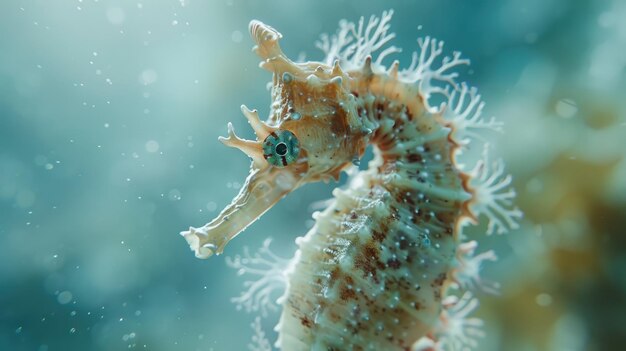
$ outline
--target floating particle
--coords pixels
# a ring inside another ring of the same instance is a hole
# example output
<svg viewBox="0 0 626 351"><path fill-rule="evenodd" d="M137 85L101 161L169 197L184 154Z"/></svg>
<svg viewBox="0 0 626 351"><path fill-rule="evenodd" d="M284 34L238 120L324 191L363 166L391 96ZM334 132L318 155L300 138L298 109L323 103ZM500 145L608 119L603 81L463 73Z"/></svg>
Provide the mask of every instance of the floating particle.
<svg viewBox="0 0 626 351"><path fill-rule="evenodd" d="M159 149L159 145L157 141L154 140L150 140L146 142L145 147L146 151L153 153L157 152Z"/></svg>
<svg viewBox="0 0 626 351"><path fill-rule="evenodd" d="M63 305L68 303L72 300L73 296L71 292L66 290L58 294L57 299L58 302Z"/></svg>
<svg viewBox="0 0 626 351"><path fill-rule="evenodd" d="M107 8L106 15L107 18L111 24L118 25L122 24L125 20L126 15L123 9L118 7L112 7L108 9Z"/></svg>
<svg viewBox="0 0 626 351"><path fill-rule="evenodd" d="M231 37L232 41L236 43L238 43L242 42L243 38L243 33L240 31L238 30L236 30L232 32Z"/></svg>
<svg viewBox="0 0 626 351"><path fill-rule="evenodd" d="M140 83L144 85L149 85L154 83L157 81L158 77L157 72L152 69L146 69L141 72L139 79Z"/></svg>

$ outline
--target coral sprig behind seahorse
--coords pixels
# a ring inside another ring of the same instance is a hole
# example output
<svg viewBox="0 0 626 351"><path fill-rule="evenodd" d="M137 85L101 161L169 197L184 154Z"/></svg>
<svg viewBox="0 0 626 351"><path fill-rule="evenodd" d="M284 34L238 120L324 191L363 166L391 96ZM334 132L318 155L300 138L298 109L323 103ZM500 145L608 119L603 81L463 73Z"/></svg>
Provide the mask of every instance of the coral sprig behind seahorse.
<svg viewBox="0 0 626 351"><path fill-rule="evenodd" d="M368 169L354 174L346 188L333 190L334 198L323 212L313 214L316 224L306 235L295 240L299 248L293 259L284 261L273 255L266 244L258 254L235 258L229 263L243 272L259 275L258 279L247 282L247 291L235 301L249 311L276 307L270 298L277 287L286 289L278 303L282 309L276 346L282 350L456 350L476 346L482 322L469 316L479 303L467 290L477 288L489 292L497 288L479 277L481 263L497 259L492 251L476 254L476 241L463 242L462 228L467 224L477 224L481 215L487 216L489 234L515 228L522 213L512 204L515 194L509 188L511 177L505 175L502 161L491 163L485 158L470 172L462 170L455 158L485 130L501 130L500 122L482 117L483 104L475 89L456 82L456 67L470 64L457 53L443 57L443 42L428 37L418 40L419 48L409 66L401 70L398 60L385 68L383 60L400 49L388 45L395 35L389 32L390 11L356 24L342 21L336 35L322 37L318 45L327 55L323 62L295 62L286 57L279 46L280 32L258 21L250 22L250 33L256 44L255 51L262 59L260 66L273 74L271 114L265 123L260 120L257 111L241 107L258 140L240 140L229 123L229 137L220 139L224 144L241 149L252 159L251 171L238 196L211 223L181 233L200 259L222 253L225 245L282 198L306 183L335 179L363 156L366 146L372 145L375 156ZM269 349L256 322L258 349ZM436 107L433 101L445 101Z"/></svg>

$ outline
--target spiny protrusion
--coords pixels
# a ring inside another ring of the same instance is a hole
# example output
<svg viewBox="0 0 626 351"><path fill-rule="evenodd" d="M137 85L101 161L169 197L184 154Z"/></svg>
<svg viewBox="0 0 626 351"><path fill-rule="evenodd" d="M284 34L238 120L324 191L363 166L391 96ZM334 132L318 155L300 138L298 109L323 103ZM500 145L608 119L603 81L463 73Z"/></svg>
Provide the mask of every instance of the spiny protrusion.
<svg viewBox="0 0 626 351"><path fill-rule="evenodd" d="M344 73L340 66L339 61L340 60L335 60L333 64L332 73L333 76L343 76L344 74Z"/></svg>
<svg viewBox="0 0 626 351"><path fill-rule="evenodd" d="M390 67L387 73L391 78L396 79L398 78L399 62L398 60L395 60Z"/></svg>
<svg viewBox="0 0 626 351"><path fill-rule="evenodd" d="M364 76L367 77L369 77L373 75L372 64L372 59L371 55L368 55L365 59L362 71Z"/></svg>
<svg viewBox="0 0 626 351"><path fill-rule="evenodd" d="M219 137L218 140L227 146L237 148L239 149L251 158L256 169L257 168L262 168L267 167L267 163L264 160L260 141L252 141L239 138L235 133L234 128L230 121L228 124L228 137Z"/></svg>
<svg viewBox="0 0 626 351"><path fill-rule="evenodd" d="M257 109L252 110L248 109L245 105L241 105L241 110L244 115L253 129L257 137L257 140L264 140L272 131L272 129L260 120Z"/></svg>
<svg viewBox="0 0 626 351"><path fill-rule="evenodd" d="M341 76L337 76L330 79L330 83L338 85L341 85L343 82L343 78Z"/></svg>
<svg viewBox="0 0 626 351"><path fill-rule="evenodd" d="M298 72L300 68L285 56L278 42L283 37L277 30L257 20L252 20L249 25L249 29L251 36L257 45L253 46L253 50L262 60L259 66L262 68L275 73L288 71L293 72Z"/></svg>
<svg viewBox="0 0 626 351"><path fill-rule="evenodd" d="M307 83L312 85L313 86L318 86L321 84L321 80L320 79L317 75L313 74L311 74L306 77L306 79Z"/></svg>
<svg viewBox="0 0 626 351"><path fill-rule="evenodd" d="M265 59L272 58L283 54L278 42L282 38L282 34L275 29L257 20L252 20L249 24L249 31L253 39L258 44L253 49L256 54Z"/></svg>

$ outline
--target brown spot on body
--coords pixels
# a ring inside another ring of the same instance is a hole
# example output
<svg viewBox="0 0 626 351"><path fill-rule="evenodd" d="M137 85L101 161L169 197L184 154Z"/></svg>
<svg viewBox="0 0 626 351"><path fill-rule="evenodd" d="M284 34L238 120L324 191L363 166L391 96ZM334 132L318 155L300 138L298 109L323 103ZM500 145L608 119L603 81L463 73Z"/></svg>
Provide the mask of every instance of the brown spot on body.
<svg viewBox="0 0 626 351"><path fill-rule="evenodd" d="M438 287L442 286L447 276L447 273L440 273L437 277L433 282L432 286L434 287Z"/></svg>
<svg viewBox="0 0 626 351"><path fill-rule="evenodd" d="M387 261L387 266L393 269L399 269L401 265L401 262L396 258L392 258Z"/></svg>
<svg viewBox="0 0 626 351"><path fill-rule="evenodd" d="M376 241L380 243L382 243L386 236L386 233L382 231L380 231L374 230L372 234L372 238Z"/></svg>
<svg viewBox="0 0 626 351"><path fill-rule="evenodd" d="M349 130L348 121L347 111L342 107L338 105L333 106L335 113L334 117L329 119L330 124L329 126L332 133L339 137L346 134Z"/></svg>
<svg viewBox="0 0 626 351"><path fill-rule="evenodd" d="M406 157L407 161L408 161L411 163L420 163L423 161L423 157L419 154L408 154Z"/></svg>
<svg viewBox="0 0 626 351"><path fill-rule="evenodd" d="M304 316L300 318L301 324L303 326L307 328L311 328L312 324L312 322L308 317Z"/></svg>
<svg viewBox="0 0 626 351"><path fill-rule="evenodd" d="M341 273L339 267L335 267L330 273L330 279L331 283L337 281Z"/></svg>
<svg viewBox="0 0 626 351"><path fill-rule="evenodd" d="M342 301L347 301L352 299L356 299L356 294L354 289L348 284L345 284L341 287L340 292L340 297Z"/></svg>
<svg viewBox="0 0 626 351"><path fill-rule="evenodd" d="M357 255L354 262L354 266L364 272L364 277L371 276L374 281L378 284L377 270L380 269L381 270L385 268L384 264L380 262L378 249L373 245L373 241L365 245L364 245L362 250Z"/></svg>

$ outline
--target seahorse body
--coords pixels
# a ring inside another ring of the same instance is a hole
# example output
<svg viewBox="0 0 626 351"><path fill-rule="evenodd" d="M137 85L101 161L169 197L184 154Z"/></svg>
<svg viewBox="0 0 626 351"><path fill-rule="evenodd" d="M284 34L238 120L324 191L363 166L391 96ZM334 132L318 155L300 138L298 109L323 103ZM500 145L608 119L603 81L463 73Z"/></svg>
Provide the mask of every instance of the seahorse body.
<svg viewBox="0 0 626 351"><path fill-rule="evenodd" d="M360 173L347 190L334 192L335 201L316 218L317 224L305 237L298 241L300 254L289 277L289 286L281 319L279 344L283 350L397 350L407 349L431 328L441 309L442 290L456 252L455 226L463 214L463 203L471 198L463 183L463 175L454 167L453 154L455 145L449 138L451 130L425 109L417 95L406 95L411 87L386 73L367 73L347 72L360 116L375 126L367 140L376 147L378 155L367 172ZM336 114L336 118L344 118L344 112Z"/></svg>
<svg viewBox="0 0 626 351"><path fill-rule="evenodd" d="M453 302L445 303L448 286L464 289L480 279L467 268L477 269L481 259L472 261L476 242L462 244L459 232L464 222L475 221L482 212L490 217L490 230L516 226L514 218L522 215L517 209L507 210L514 193L501 193L511 179L499 180L502 170L488 175L484 163L473 173L464 173L454 161L460 146L468 142L463 138L472 128L497 127L495 121L485 122L479 118L481 106L474 91L457 85L451 67L467 63L457 55L443 60L437 69L433 63L441 52L441 44L428 38L420 42L422 50L408 69L400 71L397 60L387 70L380 62L394 47L382 51L375 63L370 56L394 36L386 33L391 13L384 13L380 21L374 17L365 27L362 20L357 28L345 23L335 37L320 44L327 54L326 62L294 63L284 55L278 44L281 35L274 29L258 21L250 22L250 32L257 45L254 49L263 60L260 66L273 72L272 109L267 123L260 121L256 112L242 108L259 140L250 141L237 138L230 126L229 137L221 140L246 152L253 160L251 173L238 196L216 219L201 228L191 228L183 234L199 258L223 251L224 245L290 191L308 182L338 178L339 174L362 156L367 145L373 145L375 156L368 169L355 175L346 189L335 189L333 202L323 212L315 214L316 224L305 236L297 239L298 251L290 265L276 345L283 350L408 350L421 340L428 339L423 349L452 348L464 339L463 330L446 331L441 328L451 317ZM448 107L434 108L427 104L432 94L445 96ZM472 177L483 181L472 184Z"/></svg>

